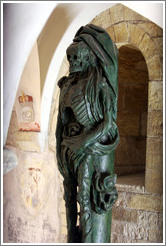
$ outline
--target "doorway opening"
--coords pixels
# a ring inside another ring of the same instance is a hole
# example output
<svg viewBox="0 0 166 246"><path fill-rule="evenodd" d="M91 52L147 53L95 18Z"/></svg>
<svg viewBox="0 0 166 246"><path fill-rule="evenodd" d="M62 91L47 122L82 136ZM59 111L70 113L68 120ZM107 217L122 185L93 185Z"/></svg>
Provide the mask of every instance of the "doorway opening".
<svg viewBox="0 0 166 246"><path fill-rule="evenodd" d="M139 49L131 45L124 45L119 48L119 81L118 106L118 110L117 123L120 135L120 142L115 152L115 172L118 177L117 183L124 184L135 185L139 185L144 186L145 173L146 157L146 147L147 125L148 99L148 71L146 63L144 57Z"/></svg>

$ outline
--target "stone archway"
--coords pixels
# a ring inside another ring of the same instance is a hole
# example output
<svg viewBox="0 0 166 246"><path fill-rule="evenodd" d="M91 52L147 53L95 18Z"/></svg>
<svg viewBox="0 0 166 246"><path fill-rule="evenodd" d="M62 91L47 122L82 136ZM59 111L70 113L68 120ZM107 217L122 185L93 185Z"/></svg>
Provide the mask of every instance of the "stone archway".
<svg viewBox="0 0 166 246"><path fill-rule="evenodd" d="M140 50L144 57L147 65L148 71L148 105L147 128L146 151L146 160L145 183L145 191L152 193L162 193L162 119L163 112L162 97L162 81L163 77L162 72L162 63L163 53L162 49L163 39L163 30L158 26L146 18L142 16L130 9L121 4L118 4L103 12L94 19L93 19L91 23L105 28L119 49L122 45L133 45Z"/></svg>

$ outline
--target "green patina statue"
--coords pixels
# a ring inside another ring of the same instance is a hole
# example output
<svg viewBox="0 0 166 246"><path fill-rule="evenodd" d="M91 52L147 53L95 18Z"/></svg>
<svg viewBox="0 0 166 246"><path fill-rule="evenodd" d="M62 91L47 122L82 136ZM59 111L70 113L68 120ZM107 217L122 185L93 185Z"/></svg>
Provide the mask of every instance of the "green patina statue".
<svg viewBox="0 0 166 246"><path fill-rule="evenodd" d="M69 76L61 78L58 83L60 89L59 110L56 134L57 144L57 159L59 169L64 178L64 197L66 206L66 210L68 234L68 243L105 243L110 242L112 207L118 196L115 186L116 176L114 173L114 151L119 141L119 135L116 123L117 113L118 75L118 50L105 30L92 24L88 24L78 30L71 45L67 48L67 58L69 62ZM80 211L78 212L77 202L79 203ZM79 224L77 227L77 221L79 215Z"/></svg>

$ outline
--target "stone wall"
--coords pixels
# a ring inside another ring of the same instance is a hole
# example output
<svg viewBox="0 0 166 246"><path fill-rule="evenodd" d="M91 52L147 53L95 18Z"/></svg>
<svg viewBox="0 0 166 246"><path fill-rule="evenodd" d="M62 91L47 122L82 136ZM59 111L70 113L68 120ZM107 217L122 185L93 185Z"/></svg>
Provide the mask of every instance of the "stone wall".
<svg viewBox="0 0 166 246"><path fill-rule="evenodd" d="M58 207L59 195L59 174L55 165L55 159L54 155L50 150L42 153L32 152L11 147L8 144L7 148L14 152L18 160L18 165L11 171L4 175L3 184L4 192L3 199L4 203L3 210L4 213L3 218L4 222L3 227L3 243L51 243L60 241L60 223Z"/></svg>
<svg viewBox="0 0 166 246"><path fill-rule="evenodd" d="M162 197L156 194L152 195L148 193L143 192L141 188L137 186L137 189L134 190L132 186L119 185L117 184L118 193L119 197L112 211L112 225L111 242L114 243L161 243L163 239L163 228Z"/></svg>

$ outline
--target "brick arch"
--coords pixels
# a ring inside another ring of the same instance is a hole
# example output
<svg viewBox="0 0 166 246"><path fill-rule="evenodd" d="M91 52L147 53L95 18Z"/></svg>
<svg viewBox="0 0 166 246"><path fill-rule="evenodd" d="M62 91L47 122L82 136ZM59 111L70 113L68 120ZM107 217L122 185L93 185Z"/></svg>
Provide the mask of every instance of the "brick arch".
<svg viewBox="0 0 166 246"><path fill-rule="evenodd" d="M145 191L152 193L162 193L162 132L162 121L163 123L162 112L163 108L162 103L162 63L163 53L162 49L163 39L163 30L157 25L146 18L140 15L134 11L121 4L118 4L103 12L93 19L91 23L103 27L107 31L112 39L116 44L118 48L124 45L132 45L139 49L143 55L147 64L148 74L148 114L146 150L146 161L145 184Z"/></svg>

